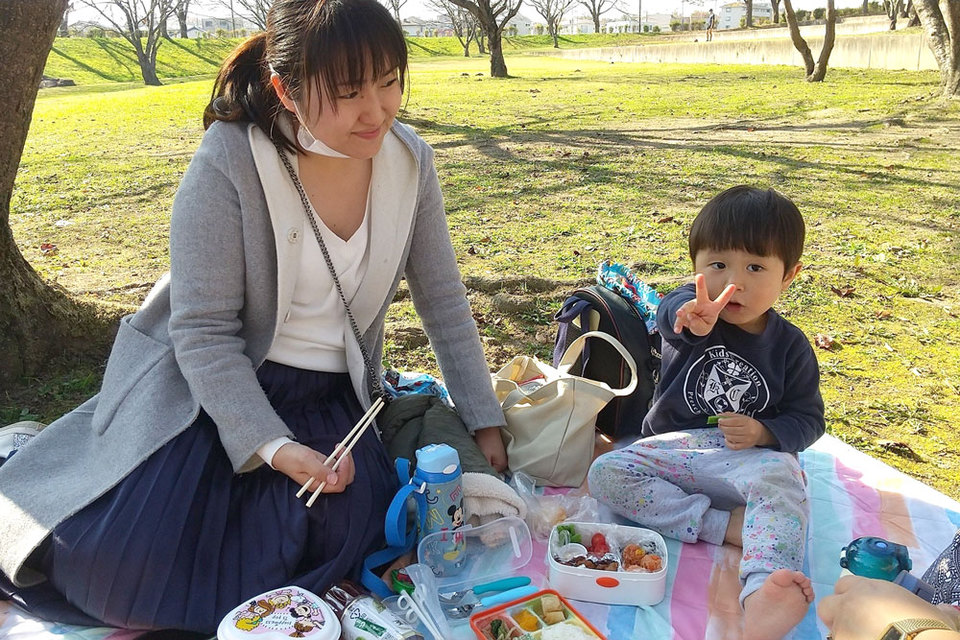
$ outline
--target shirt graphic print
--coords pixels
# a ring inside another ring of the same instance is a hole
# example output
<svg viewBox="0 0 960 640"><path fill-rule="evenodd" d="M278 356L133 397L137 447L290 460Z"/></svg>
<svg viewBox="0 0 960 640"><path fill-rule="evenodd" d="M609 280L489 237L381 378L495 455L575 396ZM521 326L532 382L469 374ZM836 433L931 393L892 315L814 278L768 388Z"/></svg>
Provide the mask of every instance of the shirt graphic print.
<svg viewBox="0 0 960 640"><path fill-rule="evenodd" d="M689 410L695 415L715 415L725 412L731 412L751 416L765 409L770 399L770 393L765 379L751 363L720 344L706 349L703 355L690 366L684 384L684 395Z"/></svg>

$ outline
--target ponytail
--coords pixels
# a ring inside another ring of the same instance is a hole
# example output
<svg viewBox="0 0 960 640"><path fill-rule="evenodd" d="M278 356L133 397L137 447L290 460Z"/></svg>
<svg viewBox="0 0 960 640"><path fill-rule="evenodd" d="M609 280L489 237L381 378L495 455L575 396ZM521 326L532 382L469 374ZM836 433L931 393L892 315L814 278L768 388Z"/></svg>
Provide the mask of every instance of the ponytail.
<svg viewBox="0 0 960 640"><path fill-rule="evenodd" d="M252 121L277 144L294 151L295 147L276 126L276 121L285 111L270 82L270 71L265 59L267 36L264 31L247 39L238 46L223 63L215 81L210 101L203 113L203 123L205 130L215 121L233 122L238 121Z"/></svg>

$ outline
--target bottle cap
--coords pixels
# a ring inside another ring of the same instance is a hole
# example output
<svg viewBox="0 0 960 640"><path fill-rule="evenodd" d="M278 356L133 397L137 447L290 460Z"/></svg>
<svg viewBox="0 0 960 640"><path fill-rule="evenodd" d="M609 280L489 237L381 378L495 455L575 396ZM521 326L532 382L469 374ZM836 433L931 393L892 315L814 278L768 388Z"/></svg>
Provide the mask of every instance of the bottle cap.
<svg viewBox="0 0 960 640"><path fill-rule="evenodd" d="M454 474L459 468L459 457L456 450L445 444L433 444L422 447L416 451L417 467L420 471L427 473L444 474Z"/></svg>

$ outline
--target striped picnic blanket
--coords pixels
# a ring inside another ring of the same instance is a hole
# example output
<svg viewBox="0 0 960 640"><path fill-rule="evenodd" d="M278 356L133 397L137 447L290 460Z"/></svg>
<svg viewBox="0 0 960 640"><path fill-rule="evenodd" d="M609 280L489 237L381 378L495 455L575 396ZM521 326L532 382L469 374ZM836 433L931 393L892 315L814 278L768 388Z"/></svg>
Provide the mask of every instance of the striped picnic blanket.
<svg viewBox="0 0 960 640"><path fill-rule="evenodd" d="M800 456L808 480L812 509L805 572L812 577L818 597L829 594L840 572L838 561L840 548L859 536L878 536L908 546L917 576L949 544L960 525L960 503L829 436L825 436ZM647 639L652 640L741 640L737 574L740 549L703 544L687 545L668 539L669 565L666 600L653 607L608 606L574 601L577 609L611 640ZM109 629L75 627L41 622L30 618L8 603L0 602L0 637L15 640L134 640L136 633ZM826 636L813 607L791 636L796 640L817 640ZM545 585L545 547L536 542L533 557L524 572ZM470 638L469 627L456 628L456 637Z"/></svg>

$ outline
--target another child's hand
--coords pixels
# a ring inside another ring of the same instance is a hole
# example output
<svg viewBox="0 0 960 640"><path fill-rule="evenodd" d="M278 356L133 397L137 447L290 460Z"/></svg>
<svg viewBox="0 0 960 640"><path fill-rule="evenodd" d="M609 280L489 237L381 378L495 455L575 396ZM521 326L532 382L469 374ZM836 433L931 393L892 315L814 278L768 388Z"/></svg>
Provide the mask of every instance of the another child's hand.
<svg viewBox="0 0 960 640"><path fill-rule="evenodd" d="M674 332L678 334L686 327L695 335L704 336L710 333L715 325L721 311L732 297L737 287L731 283L724 289L715 300L711 300L708 294L705 278L702 273L695 274L696 297L682 305L676 312L676 319L674 323Z"/></svg>
<svg viewBox="0 0 960 640"><path fill-rule="evenodd" d="M726 447L732 450L742 450L757 446L776 444L776 439L764 425L752 417L730 412L725 412L718 415L718 427L724 435Z"/></svg>
<svg viewBox="0 0 960 640"><path fill-rule="evenodd" d="M474 434L475 441L489 463L498 473L506 470L508 462L499 427L490 427L476 430Z"/></svg>
<svg viewBox="0 0 960 640"><path fill-rule="evenodd" d="M324 488L323 493L341 493L354 480L355 468L352 459L352 454L348 454L335 472L330 469L334 461L330 460L330 465L325 464L328 457L300 443L292 442L280 447L274 455L272 462L273 468L289 476L299 487L311 477L315 479L307 489L312 492L325 480L327 484Z"/></svg>

